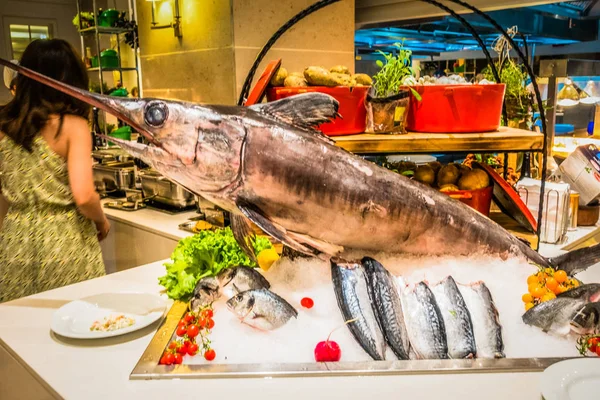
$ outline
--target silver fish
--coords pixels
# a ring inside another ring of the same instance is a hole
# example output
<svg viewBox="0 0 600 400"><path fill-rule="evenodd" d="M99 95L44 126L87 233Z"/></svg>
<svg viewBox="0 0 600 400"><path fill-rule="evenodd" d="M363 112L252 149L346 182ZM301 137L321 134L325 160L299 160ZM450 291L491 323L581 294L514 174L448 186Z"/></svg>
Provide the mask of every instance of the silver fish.
<svg viewBox="0 0 600 400"><path fill-rule="evenodd" d="M570 322L571 330L580 335L586 335L600 332L600 302L592 302L594 303L589 303L575 313Z"/></svg>
<svg viewBox="0 0 600 400"><path fill-rule="evenodd" d="M228 267L223 270L215 277L207 277L199 280L194 291L190 306L192 311L197 311L201 308L215 301L223 296L230 298L234 295L241 292L253 289L270 288L270 283L256 269L245 266Z"/></svg>
<svg viewBox="0 0 600 400"><path fill-rule="evenodd" d="M429 288L424 282L420 282L411 289L406 288L402 290L402 305L411 346L413 349L418 359L448 359L448 346L446 336L446 332L442 315L433 294Z"/></svg>
<svg viewBox="0 0 600 400"><path fill-rule="evenodd" d="M409 350L410 344L404 318L399 292L394 277L377 261L368 257L364 257L361 262L364 268L366 275L371 303L376 315L379 324L387 343L398 358L404 360L409 359Z"/></svg>
<svg viewBox="0 0 600 400"><path fill-rule="evenodd" d="M276 294L267 289L252 289L238 294L227 301L227 307L231 311L244 323L261 330L273 330L281 327L287 323L292 317L297 318L298 312L288 302Z"/></svg>
<svg viewBox="0 0 600 400"><path fill-rule="evenodd" d="M141 159L166 177L231 213L232 229L241 247L254 258L247 239L250 234L249 221L253 222L269 235L297 251L312 255L335 255L347 249L433 255L466 255L480 251L506 257L513 256L524 257L538 265L559 267L571 274L600 261L600 244L579 250L548 260L494 222L471 208L430 187L378 166L340 148L314 128L338 116L339 102L323 93L306 93L269 103L258 104L248 107L203 105L169 100L123 98L99 95L67 85L1 58L0 64L17 71L21 74L113 114L139 132L151 145L110 138L130 154ZM367 239L356 232L369 232Z"/></svg>
<svg viewBox="0 0 600 400"><path fill-rule="evenodd" d="M471 317L470 313L462 296L453 278L449 276L441 282L431 288L444 321L448 346L448 351L450 358L458 359L461 358L474 358L476 355L476 345Z"/></svg>
<svg viewBox="0 0 600 400"><path fill-rule="evenodd" d="M490 292L486 285L482 282L478 282L470 285L461 285L460 287L463 298L470 312L476 345L478 358L504 358L504 345L502 335L502 329L499 320L499 315Z"/></svg>
<svg viewBox="0 0 600 400"><path fill-rule="evenodd" d="M384 360L386 349L385 340L379 326L369 298L368 286L364 270L361 264L357 262L349 262L339 259L331 258L331 271L334 290L339 308L345 321L356 320L346 325L358 343L374 360Z"/></svg>
<svg viewBox="0 0 600 400"><path fill-rule="evenodd" d="M573 327L575 331L585 329L586 323L581 319L585 314L578 316L578 313L585 309L586 305L591 302L596 302L600 300L600 284L586 284L562 293L554 299L539 304L526 311L522 318L524 322L529 325L538 327L544 331L563 336L569 334ZM571 323L575 320L575 326ZM579 327L580 323L585 326Z"/></svg>

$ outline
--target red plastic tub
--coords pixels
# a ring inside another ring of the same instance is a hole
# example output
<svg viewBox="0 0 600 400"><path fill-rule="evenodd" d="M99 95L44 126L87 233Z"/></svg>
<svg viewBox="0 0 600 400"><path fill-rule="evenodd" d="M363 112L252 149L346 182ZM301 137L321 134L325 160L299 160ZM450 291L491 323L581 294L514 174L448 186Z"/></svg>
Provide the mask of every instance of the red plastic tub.
<svg viewBox="0 0 600 400"><path fill-rule="evenodd" d="M465 204L478 211L482 214L489 217L494 186L491 185L485 188L474 190L463 190L451 192L442 192L453 198L457 199Z"/></svg>
<svg viewBox="0 0 600 400"><path fill-rule="evenodd" d="M407 121L407 130L415 132L446 133L488 132L497 130L500 124L505 88L505 84L489 84L487 85L421 85L412 87L420 94L423 100L417 101L411 91L411 101Z"/></svg>
<svg viewBox="0 0 600 400"><path fill-rule="evenodd" d="M355 134L364 132L366 125L366 112L365 101L367 93L370 87L352 87L354 88L340 86L336 87L327 87L313 86L311 87L272 87L267 90L267 101L274 101L302 93L311 92L319 92L331 95L340 103L338 113L343 117L336 119L332 122L320 125L318 129L328 136L333 136Z"/></svg>

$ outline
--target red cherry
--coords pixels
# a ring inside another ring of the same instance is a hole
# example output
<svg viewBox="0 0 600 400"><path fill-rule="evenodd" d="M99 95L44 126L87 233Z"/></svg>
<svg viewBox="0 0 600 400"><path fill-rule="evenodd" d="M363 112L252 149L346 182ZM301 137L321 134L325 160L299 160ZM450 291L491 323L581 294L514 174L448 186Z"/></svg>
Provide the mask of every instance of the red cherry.
<svg viewBox="0 0 600 400"><path fill-rule="evenodd" d="M336 342L331 340L319 342L315 348L314 352L315 360L318 362L338 362L341 358L341 350L339 346Z"/></svg>
<svg viewBox="0 0 600 400"><path fill-rule="evenodd" d="M314 302L311 298L307 297L303 297L300 302L302 306L308 309L312 308L314 306Z"/></svg>

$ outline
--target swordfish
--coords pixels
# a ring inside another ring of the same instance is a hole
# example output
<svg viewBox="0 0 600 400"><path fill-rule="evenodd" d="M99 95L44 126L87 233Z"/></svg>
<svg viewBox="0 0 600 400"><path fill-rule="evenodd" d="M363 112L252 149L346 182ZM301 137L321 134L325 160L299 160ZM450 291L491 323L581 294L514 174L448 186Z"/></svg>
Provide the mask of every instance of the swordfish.
<svg viewBox="0 0 600 400"><path fill-rule="evenodd" d="M99 95L70 86L0 58L0 64L16 70L21 74L108 112L130 125L148 140L148 145L110 138L132 155L139 158L170 179L231 213L232 229L240 246L252 256L250 220L267 234L293 249L306 254L327 257L341 254L347 250L432 255L468 255L476 253L492 254L505 258L512 256L521 257L543 266L553 266L574 273L600 261L600 244L547 260L493 221L465 205L432 188L376 165L338 147L315 127L338 117L338 103L333 97L319 93L308 93L250 107L205 105L170 100L121 98Z"/></svg>

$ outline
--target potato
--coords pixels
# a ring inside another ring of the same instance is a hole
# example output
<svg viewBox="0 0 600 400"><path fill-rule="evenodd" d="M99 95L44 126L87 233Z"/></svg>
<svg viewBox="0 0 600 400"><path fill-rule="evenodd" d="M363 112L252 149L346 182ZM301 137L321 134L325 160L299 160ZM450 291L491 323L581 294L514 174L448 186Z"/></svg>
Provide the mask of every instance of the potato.
<svg viewBox="0 0 600 400"><path fill-rule="evenodd" d="M352 78L359 84L367 86L372 86L373 82L371 77L369 75L362 73L358 73L360 74L356 74L352 75Z"/></svg>
<svg viewBox="0 0 600 400"><path fill-rule="evenodd" d="M459 191L459 188L455 185L451 184L448 184L441 186L439 190L441 191L439 192L455 192Z"/></svg>
<svg viewBox="0 0 600 400"><path fill-rule="evenodd" d="M462 190L476 190L488 187L490 183L488 174L484 170L478 169L473 169L473 170L465 172L461 177L458 182L458 187Z"/></svg>
<svg viewBox="0 0 600 400"><path fill-rule="evenodd" d="M307 82L303 77L299 77L294 75L290 75L285 79L284 84L285 87L304 87L308 86Z"/></svg>
<svg viewBox="0 0 600 400"><path fill-rule="evenodd" d="M331 73L332 78L337 82L337 86L351 86L352 80L350 75L338 73Z"/></svg>
<svg viewBox="0 0 600 400"><path fill-rule="evenodd" d="M289 75L290 76L296 76L304 79L304 74L301 72L294 72Z"/></svg>
<svg viewBox="0 0 600 400"><path fill-rule="evenodd" d="M459 178L460 174L459 170L456 166L452 164L447 165L442 167L439 171L437 175L437 184L441 187L447 184L455 184Z"/></svg>
<svg viewBox="0 0 600 400"><path fill-rule="evenodd" d="M345 74L349 75L350 73L348 67L342 65L339 65L332 67L330 70L331 73L336 73Z"/></svg>
<svg viewBox="0 0 600 400"><path fill-rule="evenodd" d="M428 165L419 165L416 170L413 179L418 181L427 185L432 185L435 181L435 173L432 167Z"/></svg>
<svg viewBox="0 0 600 400"><path fill-rule="evenodd" d="M278 87L279 86L283 86L285 80L288 76L288 71L284 67L280 67L270 80L270 85Z"/></svg>
<svg viewBox="0 0 600 400"><path fill-rule="evenodd" d="M438 161L433 161L426 164L433 168L433 169L436 175L442 167L442 164Z"/></svg>
<svg viewBox="0 0 600 400"><path fill-rule="evenodd" d="M316 86L325 86L332 87L340 85L337 77L334 77L329 71L324 68L315 66L311 66L304 70L304 76L309 85Z"/></svg>

